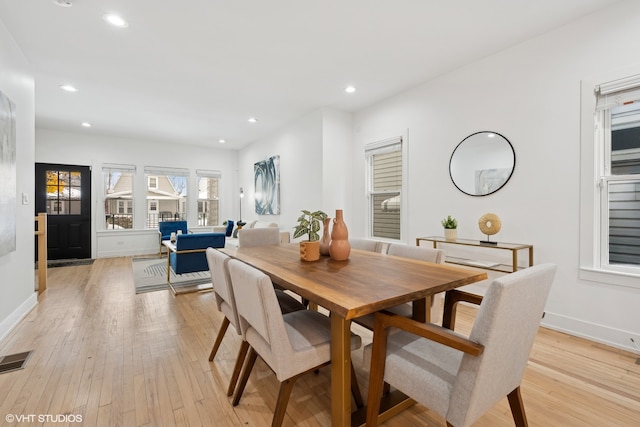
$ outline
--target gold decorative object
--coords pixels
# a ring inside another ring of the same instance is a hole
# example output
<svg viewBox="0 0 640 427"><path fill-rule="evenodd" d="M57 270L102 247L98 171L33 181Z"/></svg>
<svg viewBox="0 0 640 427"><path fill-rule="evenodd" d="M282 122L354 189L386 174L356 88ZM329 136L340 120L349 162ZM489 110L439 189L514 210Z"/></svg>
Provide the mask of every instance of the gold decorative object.
<svg viewBox="0 0 640 427"><path fill-rule="evenodd" d="M489 244L497 244L497 242L490 241L490 236L495 234L499 232L502 224L500 218L495 214L491 213L487 213L482 215L478 221L479 228L483 234L487 235L487 241L480 241L480 243Z"/></svg>

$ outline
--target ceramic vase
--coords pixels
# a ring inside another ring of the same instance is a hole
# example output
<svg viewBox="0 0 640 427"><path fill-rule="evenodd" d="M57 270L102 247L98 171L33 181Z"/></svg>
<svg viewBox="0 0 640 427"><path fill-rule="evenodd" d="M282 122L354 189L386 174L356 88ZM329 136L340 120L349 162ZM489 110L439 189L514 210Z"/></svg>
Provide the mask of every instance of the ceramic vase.
<svg viewBox="0 0 640 427"><path fill-rule="evenodd" d="M331 258L338 261L346 260L349 258L350 250L350 244L348 238L348 230L343 218L343 210L336 210L336 216L333 220L333 226L331 232L331 241L329 246L329 250Z"/></svg>
<svg viewBox="0 0 640 427"><path fill-rule="evenodd" d="M328 256L330 254L329 249L331 238L329 229L331 218L328 217L323 220L323 235L320 241L320 254L324 256Z"/></svg>

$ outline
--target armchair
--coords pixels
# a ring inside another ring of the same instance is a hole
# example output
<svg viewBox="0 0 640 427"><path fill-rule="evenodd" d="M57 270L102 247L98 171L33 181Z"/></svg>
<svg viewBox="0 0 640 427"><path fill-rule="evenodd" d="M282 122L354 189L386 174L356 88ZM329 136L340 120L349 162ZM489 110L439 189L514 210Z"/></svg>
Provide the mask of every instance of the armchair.
<svg viewBox="0 0 640 427"><path fill-rule="evenodd" d="M159 253L162 254L162 240L169 240L171 233L175 232L177 233L179 229L183 234L187 234L188 230L187 221L159 221L159 227L158 231L159 235Z"/></svg>
<svg viewBox="0 0 640 427"><path fill-rule="evenodd" d="M176 274L182 274L209 270L206 254L207 247L218 248L223 248L225 245L225 237L223 233L197 233L195 234L182 234L177 236L175 246L175 250L169 254L169 267ZM175 291L169 280L170 276L170 271L168 271L168 281L170 286Z"/></svg>
<svg viewBox="0 0 640 427"><path fill-rule="evenodd" d="M376 313L373 344L365 348L365 362L371 360L371 373L367 413L367 426L375 426L379 420L378 413L384 380L446 419L447 426L470 426L505 395L508 399L516 426L526 426L527 422L520 392L520 386L556 269L554 264L541 264L494 280L483 299L470 335L466 338L448 329L428 323L419 323L405 317L387 313ZM466 301L465 294L461 292L452 305L460 301ZM390 327L401 329L389 335ZM479 298L470 298L470 302L477 302Z"/></svg>

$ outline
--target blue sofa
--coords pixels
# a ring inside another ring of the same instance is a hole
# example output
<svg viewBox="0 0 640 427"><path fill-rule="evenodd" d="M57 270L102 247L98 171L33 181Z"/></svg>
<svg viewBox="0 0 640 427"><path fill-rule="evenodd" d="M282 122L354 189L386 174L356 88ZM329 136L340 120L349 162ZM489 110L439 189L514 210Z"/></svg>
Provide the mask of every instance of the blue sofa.
<svg viewBox="0 0 640 427"><path fill-rule="evenodd" d="M159 224L159 242L160 248L159 252L162 253L162 240L169 240L172 232L176 232L180 229L184 235L188 233L187 221L160 221Z"/></svg>
<svg viewBox="0 0 640 427"><path fill-rule="evenodd" d="M209 270L205 252L208 247L217 248L224 248L225 244L225 233L196 233L194 234L182 234L177 236L176 241L176 252L170 253L170 265L175 274L181 274Z"/></svg>

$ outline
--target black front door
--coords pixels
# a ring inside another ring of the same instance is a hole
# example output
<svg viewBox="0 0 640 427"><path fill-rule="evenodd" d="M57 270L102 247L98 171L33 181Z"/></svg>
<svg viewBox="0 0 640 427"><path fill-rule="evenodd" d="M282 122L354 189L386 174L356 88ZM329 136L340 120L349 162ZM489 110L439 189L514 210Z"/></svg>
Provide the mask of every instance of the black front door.
<svg viewBox="0 0 640 427"><path fill-rule="evenodd" d="M91 168L86 166L35 163L35 179L36 215L41 212L47 212L47 226L48 260L91 258Z"/></svg>

